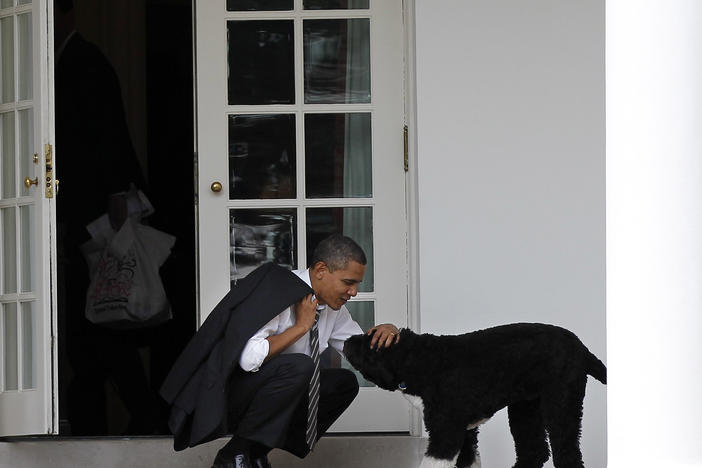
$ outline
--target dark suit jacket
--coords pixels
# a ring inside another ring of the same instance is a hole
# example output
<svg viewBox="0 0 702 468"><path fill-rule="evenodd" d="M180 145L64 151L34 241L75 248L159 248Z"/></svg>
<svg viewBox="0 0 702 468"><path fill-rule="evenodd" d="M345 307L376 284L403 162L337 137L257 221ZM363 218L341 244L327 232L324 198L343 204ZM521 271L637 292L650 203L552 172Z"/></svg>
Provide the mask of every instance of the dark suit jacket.
<svg viewBox="0 0 702 468"><path fill-rule="evenodd" d="M67 42L56 63L55 78L56 122L56 160L57 176L61 181L60 195L56 198L58 218L69 225L75 246L89 238L85 225L107 211L109 194L127 190L131 182L144 190L145 183L130 136L124 110L120 85L116 72L97 46L87 41L77 32Z"/></svg>
<svg viewBox="0 0 702 468"><path fill-rule="evenodd" d="M268 262L252 272L238 283L220 302L211 313L175 363L161 388L161 394L168 403L172 405L169 427L174 435L174 449L180 450L223 436L227 431L227 394L229 385L236 385L235 370L239 369L238 361L243 348L250 337L271 319L312 291L310 287L295 274L286 269Z"/></svg>

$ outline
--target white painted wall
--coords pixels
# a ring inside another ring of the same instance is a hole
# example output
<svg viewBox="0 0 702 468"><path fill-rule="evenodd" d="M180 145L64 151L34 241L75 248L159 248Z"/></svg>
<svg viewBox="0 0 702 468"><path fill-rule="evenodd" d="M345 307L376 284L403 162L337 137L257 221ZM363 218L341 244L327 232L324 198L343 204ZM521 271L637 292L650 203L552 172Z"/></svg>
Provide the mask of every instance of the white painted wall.
<svg viewBox="0 0 702 468"><path fill-rule="evenodd" d="M415 2L416 39L418 192L420 325L423 332L452 334L518 321L557 323L572 330L605 362L605 226L604 1L556 0L446 0L439 2ZM586 467L606 467L606 388L591 378L587 390L582 444ZM515 460L505 410L481 428L480 444L484 468L510 466Z"/></svg>
<svg viewBox="0 0 702 468"><path fill-rule="evenodd" d="M636 14L632 15L632 3L624 0L607 0L607 175L607 297L610 368L609 403L609 467L616 468L664 466L668 468L702 467L702 399L702 342L699 337L702 326L702 208L702 57L699 46L702 42L702 3L697 0L648 0L636 3Z"/></svg>

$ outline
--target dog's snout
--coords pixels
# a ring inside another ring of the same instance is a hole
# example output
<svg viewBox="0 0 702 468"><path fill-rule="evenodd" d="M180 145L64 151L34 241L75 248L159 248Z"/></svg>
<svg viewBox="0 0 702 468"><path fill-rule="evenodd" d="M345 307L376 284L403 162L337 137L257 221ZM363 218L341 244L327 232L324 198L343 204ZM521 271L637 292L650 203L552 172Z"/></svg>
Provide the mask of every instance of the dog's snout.
<svg viewBox="0 0 702 468"><path fill-rule="evenodd" d="M349 337L344 343L342 350L342 352L347 359L349 359L348 358L352 351L353 343L352 344L353 337Z"/></svg>
<svg viewBox="0 0 702 468"><path fill-rule="evenodd" d="M342 353L351 364L354 365L354 361L357 357L359 347L364 335L354 335L345 340L342 350Z"/></svg>

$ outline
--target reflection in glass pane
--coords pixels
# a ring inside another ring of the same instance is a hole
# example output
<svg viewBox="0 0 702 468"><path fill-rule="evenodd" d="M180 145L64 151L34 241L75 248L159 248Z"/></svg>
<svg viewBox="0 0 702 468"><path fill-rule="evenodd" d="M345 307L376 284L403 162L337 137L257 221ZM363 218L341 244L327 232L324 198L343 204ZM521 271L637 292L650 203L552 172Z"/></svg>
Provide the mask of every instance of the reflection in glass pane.
<svg viewBox="0 0 702 468"><path fill-rule="evenodd" d="M227 11L283 11L292 10L294 6L294 0L227 0Z"/></svg>
<svg viewBox="0 0 702 468"><path fill-rule="evenodd" d="M18 3L18 5L29 4L33 3L32 2L32 0L19 0Z"/></svg>
<svg viewBox="0 0 702 468"><path fill-rule="evenodd" d="M18 28L19 50L18 61L19 83L19 100L32 99L32 93L33 75L32 71L33 67L32 30L32 20L31 13L18 15Z"/></svg>
<svg viewBox="0 0 702 468"><path fill-rule="evenodd" d="M16 303L3 304L4 328L4 355L5 385L4 390L18 390L18 361L17 338L17 307Z"/></svg>
<svg viewBox="0 0 702 468"><path fill-rule="evenodd" d="M371 207L332 207L330 208L310 208L306 209L307 225L307 234L306 238L307 252L307 264L310 264L313 251L319 242L331 234L339 233L351 238L361 246L367 258L367 264L364 279L359 286L359 292L368 292L374 290L373 251L373 224Z"/></svg>
<svg viewBox="0 0 702 468"><path fill-rule="evenodd" d="M17 273L16 268L17 264L16 241L16 221L15 208L7 208L0 210L2 214L0 221L2 224L2 242L3 284L3 293L8 294L17 292Z"/></svg>
<svg viewBox="0 0 702 468"><path fill-rule="evenodd" d="M304 21L304 77L305 103L367 103L371 102L370 79L370 23L368 18L309 20Z"/></svg>
<svg viewBox="0 0 702 468"><path fill-rule="evenodd" d="M366 332L375 325L374 306L374 302L364 301L351 301L346 304L347 308L352 317L360 326L363 331Z"/></svg>
<svg viewBox="0 0 702 468"><path fill-rule="evenodd" d="M316 9L369 9L369 0L303 0L303 4L305 9L315 10Z"/></svg>
<svg viewBox="0 0 702 468"><path fill-rule="evenodd" d="M294 104L293 20L268 20L266 21L228 21L228 101L229 105L250 104Z"/></svg>
<svg viewBox="0 0 702 468"><path fill-rule="evenodd" d="M0 95L0 103L4 103L13 102L15 98L14 89L15 84L14 77L14 18L11 16L0 19L0 60L2 65L1 80L2 85Z"/></svg>
<svg viewBox="0 0 702 468"><path fill-rule="evenodd" d="M2 141L1 155L2 159L2 198L14 198L16 195L16 181L18 178L16 173L15 154L15 117L13 112L0 114L0 138Z"/></svg>
<svg viewBox="0 0 702 468"><path fill-rule="evenodd" d="M20 173L32 178L35 177L35 168L39 167L32 162L33 150L32 152L34 134L33 109L26 109L18 112L19 136ZM30 190L20 181L19 187L22 196L26 196L30 195ZM32 188L36 191L36 186Z"/></svg>
<svg viewBox="0 0 702 468"><path fill-rule="evenodd" d="M233 283L245 276L263 263L272 262L290 269L297 269L296 246L297 224L296 208L281 208L277 209L230 209L230 279Z"/></svg>
<svg viewBox="0 0 702 468"><path fill-rule="evenodd" d="M370 113L338 113L334 114L305 114L306 194L307 198L334 197L372 197L371 119Z"/></svg>
<svg viewBox="0 0 702 468"><path fill-rule="evenodd" d="M243 199L296 198L296 171L295 118L294 114L279 114L277 115L230 115L228 119L229 135L229 178L230 184L229 195L231 199Z"/></svg>
<svg viewBox="0 0 702 468"><path fill-rule="evenodd" d="M22 388L27 389L35 388L35 357L33 351L36 326L35 318L32 307L32 302L21 303L22 337Z"/></svg>
<svg viewBox="0 0 702 468"><path fill-rule="evenodd" d="M13 0L0 0L0 8L5 8L14 6L13 5Z"/></svg>
<svg viewBox="0 0 702 468"><path fill-rule="evenodd" d="M366 332L375 325L374 306L374 302L360 301L352 301L345 304L352 317L360 326L363 331ZM354 372L356 375L360 386L365 387L371 387L376 386L371 382L367 381L360 373L352 367L344 357L341 363L341 367L348 369Z"/></svg>
<svg viewBox="0 0 702 468"><path fill-rule="evenodd" d="M33 282L32 267L34 262L32 244L31 240L34 233L34 216L33 218L34 209L33 205L20 206L20 244L21 292L29 292L33 291Z"/></svg>

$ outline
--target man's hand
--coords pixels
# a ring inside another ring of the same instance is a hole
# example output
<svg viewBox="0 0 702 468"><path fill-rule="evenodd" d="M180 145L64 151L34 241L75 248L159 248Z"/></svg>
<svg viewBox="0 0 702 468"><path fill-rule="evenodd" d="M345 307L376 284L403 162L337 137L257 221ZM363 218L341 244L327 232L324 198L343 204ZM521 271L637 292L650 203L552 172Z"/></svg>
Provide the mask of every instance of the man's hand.
<svg viewBox="0 0 702 468"><path fill-rule="evenodd" d="M367 333L369 335L373 335L370 345L371 349L379 349L384 346L386 349L393 344L399 342L400 337L399 330L393 324L381 324L370 329Z"/></svg>
<svg viewBox="0 0 702 468"><path fill-rule="evenodd" d="M285 330L280 334L268 336L267 339L269 343L269 351L267 356L263 362L266 362L286 349L307 333L313 326L316 314L317 301L313 294L309 294L296 303L294 307L295 318L296 320L294 325Z"/></svg>
<svg viewBox="0 0 702 468"><path fill-rule="evenodd" d="M304 329L305 332L309 331L313 326L316 315L316 309L318 302L316 298L313 294L309 294L296 303L294 310L296 318L296 325Z"/></svg>

